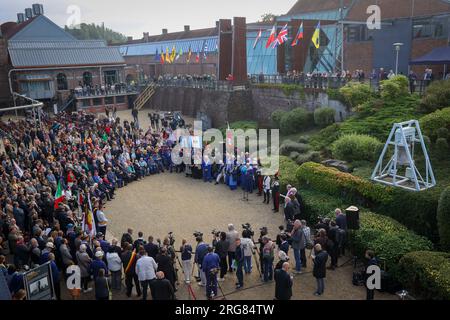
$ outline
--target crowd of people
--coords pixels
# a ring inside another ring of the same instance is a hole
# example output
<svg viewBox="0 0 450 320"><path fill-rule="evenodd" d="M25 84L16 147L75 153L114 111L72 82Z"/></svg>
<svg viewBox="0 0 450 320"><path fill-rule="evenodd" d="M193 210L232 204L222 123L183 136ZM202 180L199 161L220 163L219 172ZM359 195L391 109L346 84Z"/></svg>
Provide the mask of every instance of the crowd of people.
<svg viewBox="0 0 450 320"><path fill-rule="evenodd" d="M93 85L89 83L84 83L80 81L77 87L74 88L74 93L76 97L101 96L107 95L111 95L124 94L128 92L137 91L137 87L135 84L115 83L112 84L110 83L98 85L98 84Z"/></svg>
<svg viewBox="0 0 450 320"><path fill-rule="evenodd" d="M114 117L103 119L81 112L69 114L62 113L53 118L43 117L39 126L31 120L1 122L2 129L8 132L10 139L4 139L4 151L1 155L0 179L0 270L7 280L12 295L16 300L24 297L24 273L30 269L48 262L51 267L55 298L61 299L61 283L69 266L78 265L81 272L82 294L92 291L88 284L93 281L96 299L111 299L111 293L120 292L124 278L127 297L131 297L133 284L137 295L146 300L148 288L153 299L175 299L179 272L184 273L184 281L190 285L195 263L198 271L196 279L205 289L206 297L217 297L218 282L224 281L228 273L236 273L236 289L243 288L245 275L253 272L252 256L264 282L276 281L276 299L289 299L292 295L292 278L289 274L289 253L292 249L295 259L295 273L301 273L307 262L307 249L313 260L313 274L317 281L316 295L323 294L327 260L331 258L330 269L337 268L339 255L344 253L346 225L345 214L336 209L336 220L321 219L312 232L304 218L303 202L296 188L288 186L287 195L281 195L278 175L262 176L258 159L250 157L248 153L238 152L236 157L214 164L206 157L202 157L202 149L193 152L192 164L173 164L170 151L177 144L170 121L162 122L155 118L147 130L142 130L136 122L122 121ZM227 232L216 232L212 244L206 244L201 233L195 234L197 244L195 250L185 238L179 250L181 262L174 247L174 239L171 234L155 244L151 235L146 239L141 231L136 239L131 228L120 239L106 239L108 218L102 206L114 198L116 190L145 177L167 171L183 173L187 176L218 184L227 184L232 191L241 187L245 194L256 192L268 204L272 200L273 211L278 212L282 206L286 224L282 226L276 240L269 237L267 228L262 228L257 242L253 240L254 233L249 225L244 225L241 236L231 223ZM94 221L90 224L87 218L90 211ZM200 156L201 164L193 163Z"/></svg>

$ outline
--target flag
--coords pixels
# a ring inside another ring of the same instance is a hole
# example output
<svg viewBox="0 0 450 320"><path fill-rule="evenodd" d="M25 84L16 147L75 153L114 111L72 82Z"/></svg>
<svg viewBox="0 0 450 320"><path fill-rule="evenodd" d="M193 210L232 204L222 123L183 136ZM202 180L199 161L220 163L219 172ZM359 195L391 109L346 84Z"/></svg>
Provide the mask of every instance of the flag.
<svg viewBox="0 0 450 320"><path fill-rule="evenodd" d="M281 30L276 39L274 42L273 48L275 48L287 41L288 29L288 24L286 24Z"/></svg>
<svg viewBox="0 0 450 320"><path fill-rule="evenodd" d="M64 190L62 188L61 183L62 182L58 181L58 184L56 193L54 199L54 208L57 209L60 202L64 201L65 197Z"/></svg>
<svg viewBox="0 0 450 320"><path fill-rule="evenodd" d="M174 45L171 52L170 58L170 62L173 63L175 60L176 54L176 50L175 45Z"/></svg>
<svg viewBox="0 0 450 320"><path fill-rule="evenodd" d="M167 46L166 48L165 61L168 63L172 62L170 60L169 50Z"/></svg>
<svg viewBox="0 0 450 320"><path fill-rule="evenodd" d="M266 48L269 48L271 44L275 41L276 37L276 25L274 25L271 31L270 35L266 44Z"/></svg>
<svg viewBox="0 0 450 320"><path fill-rule="evenodd" d="M87 233L90 237L94 237L96 234L96 230L94 218L92 211L92 207L91 202L89 196L87 198L88 202L85 206L85 211L83 216L82 225L82 230Z"/></svg>
<svg viewBox="0 0 450 320"><path fill-rule="evenodd" d="M132 254L128 263L125 269L125 274L127 274L130 270L134 263L136 259L136 250L135 248L132 252Z"/></svg>
<svg viewBox="0 0 450 320"><path fill-rule="evenodd" d="M318 49L320 46L320 20L317 25L313 35L312 37L312 41L316 48Z"/></svg>
<svg viewBox="0 0 450 320"><path fill-rule="evenodd" d="M291 45L292 46L296 46L301 38L302 40L304 36L303 26L303 22L302 22L296 35Z"/></svg>
<svg viewBox="0 0 450 320"><path fill-rule="evenodd" d="M188 63L190 63L190 61L192 53L191 46L189 46L188 55L186 61Z"/></svg>
<svg viewBox="0 0 450 320"><path fill-rule="evenodd" d="M22 178L22 177L24 173L23 171L13 159L13 164L16 172L19 177Z"/></svg>
<svg viewBox="0 0 450 320"><path fill-rule="evenodd" d="M183 54L182 48L180 48L179 52L176 57L175 60L178 60Z"/></svg>
<svg viewBox="0 0 450 320"><path fill-rule="evenodd" d="M253 45L253 49L255 49L256 46L260 39L262 35L262 30L260 29L258 33L254 43Z"/></svg>
<svg viewBox="0 0 450 320"><path fill-rule="evenodd" d="M208 49L207 42L205 39L204 43L203 52L203 58L206 62L207 58L207 51Z"/></svg>
<svg viewBox="0 0 450 320"><path fill-rule="evenodd" d="M154 59L155 61L159 61L160 59L159 53L158 49L156 49L156 53Z"/></svg>
<svg viewBox="0 0 450 320"><path fill-rule="evenodd" d="M162 46L161 49L160 60L161 64L164 64L165 61L164 56L164 52Z"/></svg>
<svg viewBox="0 0 450 320"><path fill-rule="evenodd" d="M200 62L200 51L197 51L196 59L195 62L198 63Z"/></svg>

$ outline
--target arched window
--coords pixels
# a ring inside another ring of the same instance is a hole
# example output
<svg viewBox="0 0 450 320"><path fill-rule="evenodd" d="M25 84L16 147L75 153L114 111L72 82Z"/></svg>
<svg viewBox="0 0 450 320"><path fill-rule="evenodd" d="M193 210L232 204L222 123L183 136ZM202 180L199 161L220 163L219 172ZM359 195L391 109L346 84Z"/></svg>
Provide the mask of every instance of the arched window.
<svg viewBox="0 0 450 320"><path fill-rule="evenodd" d="M63 73L59 73L57 76L57 90L68 90L68 87L66 75Z"/></svg>
<svg viewBox="0 0 450 320"><path fill-rule="evenodd" d="M83 75L83 84L87 86L92 86L92 73L90 72L84 72Z"/></svg>

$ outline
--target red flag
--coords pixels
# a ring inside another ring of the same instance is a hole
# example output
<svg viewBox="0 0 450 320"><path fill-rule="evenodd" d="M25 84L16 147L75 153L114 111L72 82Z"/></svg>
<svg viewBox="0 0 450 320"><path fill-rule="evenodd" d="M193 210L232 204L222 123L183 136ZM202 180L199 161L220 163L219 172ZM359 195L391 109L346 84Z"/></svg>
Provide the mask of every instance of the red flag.
<svg viewBox="0 0 450 320"><path fill-rule="evenodd" d="M255 40L253 47L254 50L256 46L260 39L262 35L262 30L260 29L258 34Z"/></svg>
<svg viewBox="0 0 450 320"><path fill-rule="evenodd" d="M274 25L271 31L270 35L266 44L266 48L269 48L271 44L275 41L276 37L276 25Z"/></svg>
<svg viewBox="0 0 450 320"><path fill-rule="evenodd" d="M296 46L298 43L301 38L302 40L304 36L303 27L303 22L302 22L297 33L297 34L292 43L291 46Z"/></svg>
<svg viewBox="0 0 450 320"><path fill-rule="evenodd" d="M197 52L196 58L195 62L196 60L196 63L199 63L200 59L200 52Z"/></svg>

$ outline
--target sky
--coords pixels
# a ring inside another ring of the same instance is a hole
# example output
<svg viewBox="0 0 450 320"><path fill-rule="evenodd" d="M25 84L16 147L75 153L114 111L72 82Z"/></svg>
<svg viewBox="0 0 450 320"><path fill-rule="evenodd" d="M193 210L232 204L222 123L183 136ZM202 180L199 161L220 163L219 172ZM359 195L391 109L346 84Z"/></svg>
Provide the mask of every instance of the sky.
<svg viewBox="0 0 450 320"><path fill-rule="evenodd" d="M17 21L17 12L24 12L25 8L30 7L34 3L41 3L44 7L44 14L53 21L60 26L69 25L73 23L93 23L100 24L104 22L106 27L135 38L142 38L143 32L148 32L152 35L161 33L162 28L167 28L169 32L183 31L185 25L190 25L192 29L214 27L216 21L222 18L231 18L235 16L247 17L247 22L256 22L264 13L284 14L295 4L296 0L192 0L188 1L180 0L13 0L0 0L0 24L7 21Z"/></svg>

